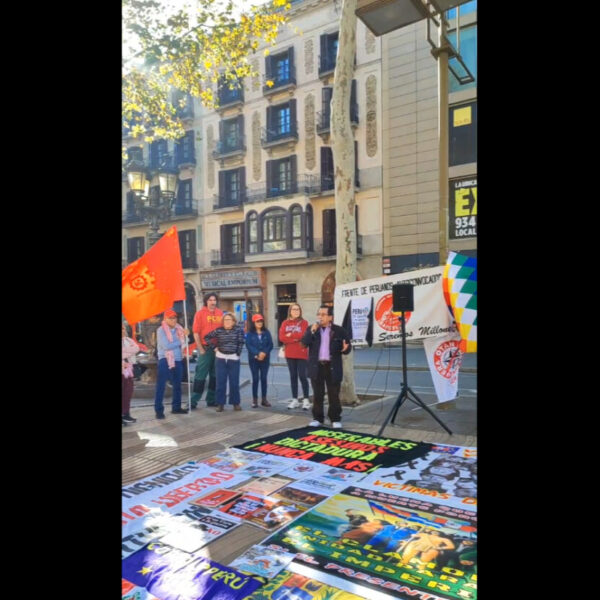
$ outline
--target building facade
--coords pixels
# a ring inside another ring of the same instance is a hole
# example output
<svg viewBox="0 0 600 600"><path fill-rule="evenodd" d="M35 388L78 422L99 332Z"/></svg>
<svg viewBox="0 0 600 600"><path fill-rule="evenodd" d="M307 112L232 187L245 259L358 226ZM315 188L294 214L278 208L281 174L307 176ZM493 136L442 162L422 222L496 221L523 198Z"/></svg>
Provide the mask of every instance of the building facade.
<svg viewBox="0 0 600 600"><path fill-rule="evenodd" d="M283 29L267 57L261 51L250 58L260 76L244 80L242 88L218 87L219 109L209 112L198 104L186 124L187 147L195 159L182 165L174 220L180 234L186 288L200 308L199 296L211 290L219 295L219 306L244 318L244 312L264 314L268 327L274 332L287 316L289 303L299 302L306 317L312 321L321 302L332 303L335 284L336 231L333 161L330 142L330 106L336 57L340 7L332 0L301 0L292 4L290 26ZM361 280L381 275L383 217L382 213L381 44L359 21L357 28L356 62L350 108L356 149L357 271ZM146 225L136 220L133 201L125 181L123 190L124 216L124 255L130 263L148 249L145 237ZM145 161L159 157L162 152L177 152L178 146L159 141L141 149ZM133 153L139 153L135 140L129 140Z"/></svg>

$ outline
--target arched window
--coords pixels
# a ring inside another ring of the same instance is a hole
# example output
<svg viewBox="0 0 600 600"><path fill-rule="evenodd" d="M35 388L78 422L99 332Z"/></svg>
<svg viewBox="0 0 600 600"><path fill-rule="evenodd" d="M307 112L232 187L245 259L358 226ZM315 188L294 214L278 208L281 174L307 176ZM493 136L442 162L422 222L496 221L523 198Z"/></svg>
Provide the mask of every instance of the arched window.
<svg viewBox="0 0 600 600"><path fill-rule="evenodd" d="M247 229L248 251L250 253L258 253L258 216L256 212L250 212L247 217Z"/></svg>
<svg viewBox="0 0 600 600"><path fill-rule="evenodd" d="M286 225L287 215L287 211L281 208L274 208L266 211L262 217L262 240L263 244L262 251L267 252L281 251L287 249L287 242L286 237L287 229Z"/></svg>
<svg viewBox="0 0 600 600"><path fill-rule="evenodd" d="M300 205L295 205L290 209L291 221L291 245L292 249L301 249L303 245L302 243L303 239L302 214L302 209Z"/></svg>
<svg viewBox="0 0 600 600"><path fill-rule="evenodd" d="M307 205L306 209L305 220L305 231L306 237L305 248L310 251L314 250L313 239L313 210L311 205Z"/></svg>

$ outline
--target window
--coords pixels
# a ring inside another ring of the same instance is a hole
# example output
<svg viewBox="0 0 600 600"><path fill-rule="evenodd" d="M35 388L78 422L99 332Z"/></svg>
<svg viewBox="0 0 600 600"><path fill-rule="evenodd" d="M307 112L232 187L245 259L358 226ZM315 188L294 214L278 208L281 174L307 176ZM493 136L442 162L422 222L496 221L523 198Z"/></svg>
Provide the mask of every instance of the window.
<svg viewBox="0 0 600 600"><path fill-rule="evenodd" d="M322 146L320 150L321 154L321 191L325 191L334 189L334 170L332 150L330 146Z"/></svg>
<svg viewBox="0 0 600 600"><path fill-rule="evenodd" d="M287 213L284 209L279 208L269 210L263 215L262 226L263 252L279 251L287 249L286 234L286 227Z"/></svg>
<svg viewBox="0 0 600 600"><path fill-rule="evenodd" d="M179 231L178 234L181 256L182 266L184 268L197 268L196 255L196 230L185 230L183 231Z"/></svg>
<svg viewBox="0 0 600 600"><path fill-rule="evenodd" d="M319 75L335 70L337 52L339 37L339 31L331 34L324 34L320 36L320 52Z"/></svg>
<svg viewBox="0 0 600 600"><path fill-rule="evenodd" d="M158 140L151 143L150 148L150 167L154 169L158 169L161 165L168 152L167 140Z"/></svg>
<svg viewBox="0 0 600 600"><path fill-rule="evenodd" d="M241 168L219 172L219 208L229 206L237 206L243 202L245 198L245 167L239 167Z"/></svg>
<svg viewBox="0 0 600 600"><path fill-rule="evenodd" d="M180 90L175 90L172 97L172 103L176 110L177 116L182 119L194 117L194 112L193 101L192 97L188 94L186 94Z"/></svg>
<svg viewBox="0 0 600 600"><path fill-rule="evenodd" d="M243 223L238 223L234 224L221 225L221 264L237 264L242 263L244 258L243 245Z"/></svg>
<svg viewBox="0 0 600 600"><path fill-rule="evenodd" d="M279 53L275 55L266 57L265 70L265 79L273 82L273 86L265 86L263 91L267 92L275 88L296 82L295 76L294 57L294 49L291 47L284 52Z"/></svg>
<svg viewBox="0 0 600 600"><path fill-rule="evenodd" d="M127 240L127 260L128 264L136 260L141 257L144 253L144 237L135 237Z"/></svg>
<svg viewBox="0 0 600 600"><path fill-rule="evenodd" d="M477 161L477 101L467 103L450 107L449 124L449 166L473 163Z"/></svg>
<svg viewBox="0 0 600 600"><path fill-rule="evenodd" d="M267 136L266 141L270 142L290 137L297 136L296 105L296 100L293 99L283 104L267 107Z"/></svg>
<svg viewBox="0 0 600 600"><path fill-rule="evenodd" d="M477 11L477 0L472 0L465 3L460 6L460 15L461 17L465 15ZM453 9L448 10L446 15L448 19L452 19L456 18L456 12L457 14L456 8L451 8Z"/></svg>
<svg viewBox="0 0 600 600"><path fill-rule="evenodd" d="M244 117L240 114L237 118L224 120L220 122L220 151L223 153L227 153L242 149L243 145Z"/></svg>
<svg viewBox="0 0 600 600"><path fill-rule="evenodd" d="M132 161L134 160L139 162L143 162L143 148L134 146L127 149L128 161Z"/></svg>
<svg viewBox="0 0 600 600"><path fill-rule="evenodd" d="M336 213L335 209L325 209L322 214L323 216L323 256L332 256L336 254Z"/></svg>
<svg viewBox="0 0 600 600"><path fill-rule="evenodd" d="M303 236L302 233L303 229L302 224L302 207L295 205L297 206L292 207L290 212L291 214L291 231L292 245L291 243L293 249L302 249L302 240Z"/></svg>
<svg viewBox="0 0 600 600"><path fill-rule="evenodd" d="M313 240L314 235L313 228L313 210L311 204L306 207L305 225L306 223L306 239L305 246L307 250L312 251L314 247Z"/></svg>
<svg viewBox="0 0 600 600"><path fill-rule="evenodd" d="M267 161L267 197L273 197L286 194L292 194L297 192L296 167L296 155L289 157L276 160Z"/></svg>
<svg viewBox="0 0 600 600"><path fill-rule="evenodd" d="M228 81L226 78L222 77L219 82L218 87L218 97L220 106L244 101L243 86L240 81Z"/></svg>
<svg viewBox="0 0 600 600"><path fill-rule="evenodd" d="M177 165L184 164L195 164L194 137L194 131L190 130L181 138L178 139L175 143L175 153Z"/></svg>
<svg viewBox="0 0 600 600"><path fill-rule="evenodd" d="M465 64L475 79L472 83L460 84L456 77L450 71L449 76L449 91L454 92L474 88L477 86L477 24L460 29L460 54ZM459 76L466 76L466 72L460 63L456 58L450 58L449 63ZM456 31L448 32L448 39L457 50L457 36Z"/></svg>
<svg viewBox="0 0 600 600"><path fill-rule="evenodd" d="M247 218L248 236L248 253L258 253L258 216L256 212L249 213Z"/></svg>
<svg viewBox="0 0 600 600"><path fill-rule="evenodd" d="M177 196L175 206L175 215L188 214L192 211L192 178L187 180L180 180L177 190Z"/></svg>

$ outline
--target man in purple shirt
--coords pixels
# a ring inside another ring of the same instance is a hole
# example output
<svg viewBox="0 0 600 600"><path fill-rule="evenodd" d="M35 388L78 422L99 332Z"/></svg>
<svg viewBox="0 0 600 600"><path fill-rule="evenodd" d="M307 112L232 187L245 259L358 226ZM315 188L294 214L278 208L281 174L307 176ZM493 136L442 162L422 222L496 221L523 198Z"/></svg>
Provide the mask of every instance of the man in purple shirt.
<svg viewBox="0 0 600 600"><path fill-rule="evenodd" d="M325 305L321 305L317 313L318 322L307 328L301 340L303 344L309 348L308 365L308 374L311 380L314 392L313 413L313 420L308 425L316 427L322 426L324 419L324 393L326 384L329 405L328 416L334 429L342 429L341 416L342 410L339 395L341 382L343 378L342 355L350 353L351 349L350 339L346 331L341 327L332 323L333 319L333 307Z"/></svg>

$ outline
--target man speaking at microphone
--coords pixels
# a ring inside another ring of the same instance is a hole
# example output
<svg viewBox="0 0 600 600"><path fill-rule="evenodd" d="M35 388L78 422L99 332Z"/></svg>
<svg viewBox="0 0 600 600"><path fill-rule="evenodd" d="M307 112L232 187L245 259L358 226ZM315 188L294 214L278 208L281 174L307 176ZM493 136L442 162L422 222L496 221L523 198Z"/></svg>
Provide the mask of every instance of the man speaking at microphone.
<svg viewBox="0 0 600 600"><path fill-rule="evenodd" d="M300 342L309 348L308 365L308 374L311 380L314 393L314 400L312 410L314 419L308 425L312 427L322 426L324 422L324 390L326 384L329 405L328 416L334 429L342 429L341 417L342 409L339 397L340 388L343 377L342 354L349 354L352 348L348 334L343 328L332 323L333 319L333 306L320 305L317 314L318 322L307 328Z"/></svg>

